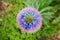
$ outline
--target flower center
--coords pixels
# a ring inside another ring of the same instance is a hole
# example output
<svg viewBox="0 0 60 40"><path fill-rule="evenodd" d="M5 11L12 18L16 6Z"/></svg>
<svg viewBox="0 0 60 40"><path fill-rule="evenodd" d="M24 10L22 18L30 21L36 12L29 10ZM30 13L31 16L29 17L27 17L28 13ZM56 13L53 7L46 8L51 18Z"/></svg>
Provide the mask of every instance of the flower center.
<svg viewBox="0 0 60 40"><path fill-rule="evenodd" d="M34 16L32 14L28 14L27 16L26 14L25 21L27 24L28 24L33 22L34 20Z"/></svg>

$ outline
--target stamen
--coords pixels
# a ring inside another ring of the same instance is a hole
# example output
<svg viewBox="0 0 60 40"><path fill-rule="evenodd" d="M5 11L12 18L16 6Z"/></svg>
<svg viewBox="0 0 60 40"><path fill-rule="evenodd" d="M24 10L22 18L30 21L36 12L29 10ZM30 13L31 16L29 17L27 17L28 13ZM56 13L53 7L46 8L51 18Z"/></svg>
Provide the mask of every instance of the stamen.
<svg viewBox="0 0 60 40"><path fill-rule="evenodd" d="M30 14L28 14L27 16L26 14L25 21L27 24L28 24L33 22L34 20L34 16Z"/></svg>

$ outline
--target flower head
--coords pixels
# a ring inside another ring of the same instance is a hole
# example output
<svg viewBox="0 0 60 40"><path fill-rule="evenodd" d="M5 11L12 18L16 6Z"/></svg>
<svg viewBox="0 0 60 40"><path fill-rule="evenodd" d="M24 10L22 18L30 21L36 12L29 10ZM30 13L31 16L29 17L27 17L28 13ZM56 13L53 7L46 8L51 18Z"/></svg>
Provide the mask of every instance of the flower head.
<svg viewBox="0 0 60 40"><path fill-rule="evenodd" d="M41 28L42 24L42 19L41 15L37 10L33 8L28 7L26 8L25 8L21 11L20 12L17 16L17 20L20 28L21 30L27 32L27 33L31 33L35 32L39 29Z"/></svg>

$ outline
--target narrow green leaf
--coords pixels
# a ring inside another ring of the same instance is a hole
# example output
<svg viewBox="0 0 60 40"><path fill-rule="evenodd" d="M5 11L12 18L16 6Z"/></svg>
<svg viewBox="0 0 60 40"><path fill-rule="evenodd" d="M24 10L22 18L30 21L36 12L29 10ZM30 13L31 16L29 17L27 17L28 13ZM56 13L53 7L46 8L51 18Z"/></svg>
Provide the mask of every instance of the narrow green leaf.
<svg viewBox="0 0 60 40"><path fill-rule="evenodd" d="M49 20L53 17L54 12L45 12L47 13L42 13L43 21L44 24L47 24Z"/></svg>
<svg viewBox="0 0 60 40"><path fill-rule="evenodd" d="M60 23L60 16L58 17L54 20L53 20L52 24L53 22L53 24Z"/></svg>
<svg viewBox="0 0 60 40"><path fill-rule="evenodd" d="M41 4L40 2L40 9L42 9L48 6L49 6L49 4L53 1L51 0L40 0Z"/></svg>
<svg viewBox="0 0 60 40"><path fill-rule="evenodd" d="M53 7L49 7L51 6L47 7L41 10L40 13L47 11L52 10Z"/></svg>
<svg viewBox="0 0 60 40"><path fill-rule="evenodd" d="M28 1L24 2L26 6L31 7L33 7L37 9L39 8L39 4L37 0L26 0Z"/></svg>
<svg viewBox="0 0 60 40"><path fill-rule="evenodd" d="M55 5L53 8L53 10L56 12L59 8L60 10L60 3L59 5Z"/></svg>
<svg viewBox="0 0 60 40"><path fill-rule="evenodd" d="M59 8L60 10L60 5L56 5L52 7L50 6L43 8L45 9L40 10L40 13L47 12L56 12Z"/></svg>
<svg viewBox="0 0 60 40"><path fill-rule="evenodd" d="M48 20L51 18L53 17L51 16L55 13L53 12L45 12L47 13L42 13L42 17Z"/></svg>

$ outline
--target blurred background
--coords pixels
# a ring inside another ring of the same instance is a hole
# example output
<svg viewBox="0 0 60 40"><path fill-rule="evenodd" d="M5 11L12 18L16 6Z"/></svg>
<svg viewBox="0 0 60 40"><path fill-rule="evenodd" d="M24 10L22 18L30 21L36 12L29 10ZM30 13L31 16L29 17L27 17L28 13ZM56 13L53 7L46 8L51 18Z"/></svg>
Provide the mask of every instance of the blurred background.
<svg viewBox="0 0 60 40"><path fill-rule="evenodd" d="M60 0L0 0L0 40L60 40ZM41 13L43 19L43 23L41 29L37 31L37 32L32 34L23 32L20 30L18 25L16 21L17 19L16 20L17 15L19 12L21 10L26 7L29 7L27 6L35 8Z"/></svg>

